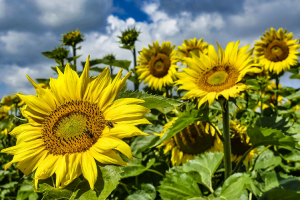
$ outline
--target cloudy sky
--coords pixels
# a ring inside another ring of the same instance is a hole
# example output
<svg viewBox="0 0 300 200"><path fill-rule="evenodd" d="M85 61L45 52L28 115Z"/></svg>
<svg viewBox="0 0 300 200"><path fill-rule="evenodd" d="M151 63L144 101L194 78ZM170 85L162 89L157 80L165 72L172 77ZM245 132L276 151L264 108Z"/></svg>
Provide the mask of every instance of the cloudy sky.
<svg viewBox="0 0 300 200"><path fill-rule="evenodd" d="M108 53L114 53L118 59L128 59L132 57L130 51L119 48L117 36L129 26L135 25L142 32L136 45L138 51L154 41L170 41L176 45L181 45L184 39L188 39L196 37L215 45L217 40L224 48L228 42L241 40L241 45L249 44L253 46L255 40L259 40L259 36L269 28L287 28L289 32L293 32L295 38L300 38L300 28L299 24L300 14L300 1L296 0L203 0L159 0L153 1L127 0L25 0L21 2L16 0L0 0L0 68L1 72L0 85L0 97L17 92L28 94L34 94L33 88L26 78L26 74L34 78L43 78L56 77L50 67L55 65L55 62L44 57L40 52L52 50L60 44L61 34L77 29L85 35L85 41L81 43L82 49L77 52L83 56L78 61L77 65L91 54L91 59L101 58ZM281 80L283 85L299 87L300 81L296 80L289 80L287 75Z"/></svg>

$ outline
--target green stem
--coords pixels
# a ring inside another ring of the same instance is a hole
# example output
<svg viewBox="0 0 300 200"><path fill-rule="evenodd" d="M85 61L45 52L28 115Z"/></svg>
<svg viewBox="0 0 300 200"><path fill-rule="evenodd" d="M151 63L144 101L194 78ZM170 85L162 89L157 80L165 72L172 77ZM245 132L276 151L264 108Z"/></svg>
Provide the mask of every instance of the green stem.
<svg viewBox="0 0 300 200"><path fill-rule="evenodd" d="M245 92L246 104L246 109L248 109L249 103L249 95L247 91Z"/></svg>
<svg viewBox="0 0 300 200"><path fill-rule="evenodd" d="M163 174L155 170L151 169L147 169L146 171L152 172L157 174L163 177L165 177Z"/></svg>
<svg viewBox="0 0 300 200"><path fill-rule="evenodd" d="M260 115L262 119L263 116L263 92L262 85L260 84L261 98L261 112Z"/></svg>
<svg viewBox="0 0 300 200"><path fill-rule="evenodd" d="M223 135L224 139L223 143L224 153L224 157L225 175L225 181L231 174L232 167L231 158L231 147L229 123L230 122L229 113L228 101L226 99L223 107L224 109L222 113L223 115Z"/></svg>
<svg viewBox="0 0 300 200"><path fill-rule="evenodd" d="M74 66L74 70L77 71L76 62L76 57L75 59L76 55L76 46L74 46L76 45L72 46L73 50L73 60L74 64L73 62Z"/></svg>
<svg viewBox="0 0 300 200"><path fill-rule="evenodd" d="M130 193L130 192L127 187L127 185L121 182L119 182L120 186L121 184L127 192L129 195Z"/></svg>
<svg viewBox="0 0 300 200"><path fill-rule="evenodd" d="M136 72L135 67L137 66L136 61L136 51L135 46L132 51L134 60L134 67L133 71L136 82L134 84L135 91L138 91L139 90L139 86L138 75Z"/></svg>
<svg viewBox="0 0 300 200"><path fill-rule="evenodd" d="M275 97L275 103L276 109L277 111L278 101L278 91L279 83L279 79L278 74L275 79L276 86Z"/></svg>

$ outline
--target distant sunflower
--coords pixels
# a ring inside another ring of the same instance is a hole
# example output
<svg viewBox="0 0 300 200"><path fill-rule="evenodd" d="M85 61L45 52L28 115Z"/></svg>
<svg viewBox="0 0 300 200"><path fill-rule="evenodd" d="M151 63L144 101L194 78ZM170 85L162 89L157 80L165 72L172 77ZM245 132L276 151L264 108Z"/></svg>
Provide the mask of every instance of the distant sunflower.
<svg viewBox="0 0 300 200"><path fill-rule="evenodd" d="M197 40L197 38L193 38L195 39L191 39L188 41L189 40L184 40L184 44L183 42L182 46L178 46L176 51L179 55L179 60L184 61L182 60L186 57L192 57L191 52L192 52L197 56L199 57L200 55L199 51L200 52L203 54L207 54L208 50L208 44L205 42L203 42L203 39Z"/></svg>
<svg viewBox="0 0 300 200"><path fill-rule="evenodd" d="M178 67L176 64L175 45L171 47L171 42L163 42L160 47L158 41L154 43L153 41L153 46L149 45L149 49L143 48L138 59L138 63L141 65L136 66L137 71L136 72L140 74L139 77L140 82L144 80L144 84L149 83L149 87L153 88L160 91L162 87L168 85L172 85L175 78L175 74Z"/></svg>
<svg viewBox="0 0 300 200"><path fill-rule="evenodd" d="M164 153L171 151L171 161L173 166L177 166L181 164L185 164L188 161L194 159L195 156L206 152L213 152L220 151L222 147L221 142L218 138L217 134L215 134L215 129L205 122L201 122L199 121L188 126L184 128L184 129L177 133L172 137L168 139L158 146L159 147L165 146ZM171 126L178 118L174 118L165 125L163 130L160 135L161 138Z"/></svg>
<svg viewBox="0 0 300 200"><path fill-rule="evenodd" d="M57 68L59 74L58 79L50 79L50 89L41 87L29 77L27 77L35 88L37 95L17 95L27 104L22 109L22 113L29 121L29 123L21 125L15 128L10 134L17 138L17 145L0 151L3 153L8 153L14 155L13 160L5 165L6 170L13 162L18 162L17 166L23 173L27 175L34 171L35 186L37 187L38 179L45 179L56 173L56 187L60 188L64 187L70 183L81 174L88 180L91 189L93 189L97 178L97 166L95 160L105 164L127 165L114 150L116 150L132 159L132 153L130 147L120 139L127 137L131 137L137 135L146 135L135 126L141 124L150 123L142 116L151 110L139 105L145 101L133 98L126 98L114 100L117 94L124 85L130 74L129 73L121 80L122 70L118 73L112 82L108 67L96 77L90 78L89 75L89 58L88 58L82 74L79 78L76 72L67 64L65 68L64 74Z"/></svg>
<svg viewBox="0 0 300 200"><path fill-rule="evenodd" d="M290 69L290 66L297 64L298 56L297 58L298 51L296 50L300 48L297 39L293 39L293 33L287 33L287 29L283 30L281 27L277 32L274 28L270 28L270 31L267 30L263 35L265 37L260 37L262 41L258 41L254 44L255 48L255 57L264 68L264 69L278 74L283 71Z"/></svg>
<svg viewBox="0 0 300 200"><path fill-rule="evenodd" d="M210 106L220 95L226 98L239 96L239 92L245 90L249 87L241 82L246 73L256 73L262 71L254 66L251 58L253 50L247 51L250 45L248 45L238 49L239 41L237 43L231 42L226 46L225 52L218 44L219 56L212 45L208 45L208 55L202 54L200 51L200 58L192 53L192 58L186 58L184 59L187 64L188 68L183 68L183 72L178 72L176 76L180 79L176 83L177 85L181 85L178 89L188 90L188 92L184 95L182 99L191 99L198 98L198 107L199 107L208 100Z"/></svg>
<svg viewBox="0 0 300 200"><path fill-rule="evenodd" d="M247 128L233 121L230 121L230 128L231 142L231 146L232 162L237 162L241 159L245 152L246 152L251 148L252 144L250 143L250 139L247 134L246 129L247 131ZM249 154L248 154L243 162L248 166L249 166L253 158L257 152L257 149L253 149L255 150L251 150Z"/></svg>

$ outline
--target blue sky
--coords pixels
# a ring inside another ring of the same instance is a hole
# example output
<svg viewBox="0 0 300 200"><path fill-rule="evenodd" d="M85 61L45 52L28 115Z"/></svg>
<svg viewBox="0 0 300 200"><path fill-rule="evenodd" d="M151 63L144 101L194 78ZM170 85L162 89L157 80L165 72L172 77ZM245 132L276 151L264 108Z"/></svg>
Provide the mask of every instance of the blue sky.
<svg viewBox="0 0 300 200"><path fill-rule="evenodd" d="M50 0L25 0L21 2L17 0L0 0L0 68L2 76L0 80L0 97L17 92L28 94L33 94L34 90L26 78L26 74L34 78L42 78L57 77L49 66L55 66L55 62L44 57L40 52L52 50L60 44L61 34L78 28L85 36L85 40L82 44L82 49L77 53L82 55L78 62L85 60L88 55L93 59L100 58L108 53L115 53L119 59L128 59L132 57L130 52L118 47L118 35L129 26L135 25L142 32L136 45L138 51L154 41L170 41L176 45L181 45L184 39L197 38L203 38L205 42L215 45L217 40L224 48L228 42L240 40L242 45L250 44L253 48L254 40L259 40L259 36L269 28L287 28L289 32L293 32L295 38L300 38L300 28L299 24L300 14L300 1L294 0L238 0L226 0L222 1L212 0L147 0L143 1L137 0ZM300 80L290 80L286 74L281 80L282 84L288 86L299 87Z"/></svg>

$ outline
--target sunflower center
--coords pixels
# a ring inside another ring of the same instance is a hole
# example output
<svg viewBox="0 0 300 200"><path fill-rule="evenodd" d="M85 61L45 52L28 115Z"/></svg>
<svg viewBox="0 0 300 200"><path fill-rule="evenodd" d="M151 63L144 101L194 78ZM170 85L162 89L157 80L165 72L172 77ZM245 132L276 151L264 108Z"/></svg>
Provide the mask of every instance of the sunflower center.
<svg viewBox="0 0 300 200"><path fill-rule="evenodd" d="M236 84L236 80L237 82L239 76L239 72L233 67L227 65L225 66L217 66L211 69L208 69L207 71L200 75L197 81L198 86L203 90L209 92L219 92L232 87Z"/></svg>
<svg viewBox="0 0 300 200"><path fill-rule="evenodd" d="M226 82L228 75L229 74L225 71L217 71L211 75L207 78L207 83L211 85L220 85Z"/></svg>
<svg viewBox="0 0 300 200"><path fill-rule="evenodd" d="M215 139L215 137L205 132L205 127L206 123L204 122L200 122L199 124L195 123L188 126L175 135L174 139L176 144L180 151L184 153L191 154L198 154L203 153L213 147Z"/></svg>
<svg viewBox="0 0 300 200"><path fill-rule="evenodd" d="M230 127L231 141L231 150L233 155L237 155L240 156L244 154L246 152L251 148L251 146L248 142L247 144L246 134L239 130L238 125L230 125L234 127Z"/></svg>
<svg viewBox="0 0 300 200"><path fill-rule="evenodd" d="M168 71L170 67L170 59L168 55L160 53L158 53L155 57L151 58L150 63L149 61L150 70L151 74L155 77L161 78L168 74Z"/></svg>
<svg viewBox="0 0 300 200"><path fill-rule="evenodd" d="M288 57L289 53L289 49L285 42L283 41L278 40L274 40L269 44L265 50L265 57L269 60L273 61L274 62L278 62L284 60Z"/></svg>
<svg viewBox="0 0 300 200"><path fill-rule="evenodd" d="M63 155L69 153L74 153L83 152L87 150L95 143L96 143L105 127L105 119L102 113L96 104L91 103L86 101L70 101L60 106L55 110L44 120L42 133L44 141L46 148L51 154L58 155Z"/></svg>
<svg viewBox="0 0 300 200"><path fill-rule="evenodd" d="M64 138L69 138L80 135L80 134L84 132L86 124L87 118L86 116L81 114L82 113L70 113L70 114L62 118L58 124L56 133L57 135L58 136Z"/></svg>

